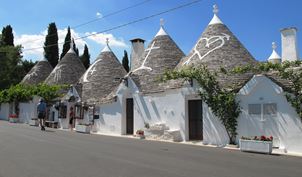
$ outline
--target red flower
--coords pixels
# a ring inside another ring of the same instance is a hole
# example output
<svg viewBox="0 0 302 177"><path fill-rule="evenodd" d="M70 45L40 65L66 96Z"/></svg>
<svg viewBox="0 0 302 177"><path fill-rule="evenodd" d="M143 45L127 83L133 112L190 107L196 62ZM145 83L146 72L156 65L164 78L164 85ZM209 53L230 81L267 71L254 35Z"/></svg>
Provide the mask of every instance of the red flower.
<svg viewBox="0 0 302 177"><path fill-rule="evenodd" d="M273 141L273 136L270 136L269 139L271 141Z"/></svg>
<svg viewBox="0 0 302 177"><path fill-rule="evenodd" d="M261 141L266 141L267 139L263 134L260 138Z"/></svg>
<svg viewBox="0 0 302 177"><path fill-rule="evenodd" d="M18 118L17 115L18 114L11 114L10 113L9 118Z"/></svg>

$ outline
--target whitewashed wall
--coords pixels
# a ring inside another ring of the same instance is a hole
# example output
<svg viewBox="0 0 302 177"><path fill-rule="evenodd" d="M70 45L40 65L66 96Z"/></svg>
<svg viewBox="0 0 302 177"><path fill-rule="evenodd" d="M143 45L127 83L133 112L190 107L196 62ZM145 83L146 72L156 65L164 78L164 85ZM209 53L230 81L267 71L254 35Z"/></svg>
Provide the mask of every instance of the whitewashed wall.
<svg viewBox="0 0 302 177"><path fill-rule="evenodd" d="M185 113L185 96L182 92L174 90L176 91L170 91L169 93L159 94L145 95L145 96L138 94L133 94L134 104L134 132L139 129L144 128L146 122L150 124L148 125L160 124L162 123L167 125L171 130L180 130L183 140L186 139L186 135L188 131L187 128Z"/></svg>
<svg viewBox="0 0 302 177"><path fill-rule="evenodd" d="M0 109L0 120L8 120L9 112L9 104L7 103L2 103L0 106L1 106Z"/></svg>
<svg viewBox="0 0 302 177"><path fill-rule="evenodd" d="M113 103L100 105L100 119L94 121L98 132L106 134L126 134L126 98L133 98L134 106L134 133L139 129L144 128L146 122L150 125L165 123L171 130L180 130L182 138L185 141L189 140L188 110L188 100L200 99L196 93L197 88L198 89L196 82L193 83L194 87L193 88L188 85L180 89L168 90L166 92L148 95L142 95L132 80L128 79L128 87L122 84L120 86L117 92L117 101ZM207 106L203 103L203 130L204 142L207 144L212 144L222 146L228 143L229 139L224 127L216 117L212 115Z"/></svg>
<svg viewBox="0 0 302 177"><path fill-rule="evenodd" d="M107 134L114 134L121 135L122 133L122 120L121 122L122 116L122 106L120 101L115 102L110 104L104 104L100 106L100 112L99 119L97 119L95 120L95 124L97 131L97 132Z"/></svg>
<svg viewBox="0 0 302 177"><path fill-rule="evenodd" d="M280 148L284 149L289 152L298 152L302 153L302 126L301 121L299 117L293 107L287 101L282 88L277 85L265 76L258 75L253 77L238 93L238 98L242 109L242 113L239 118L238 123L238 137L245 136L258 136L263 135L270 136L272 135L276 140L279 139L280 141ZM277 103L277 116L256 116L248 114L248 104L262 104L265 103Z"/></svg>
<svg viewBox="0 0 302 177"><path fill-rule="evenodd" d="M28 102L19 103L19 110L20 108L19 117L20 119L18 120L22 123L29 123L29 119L30 120L33 118L37 118L37 105L39 101L39 97L38 96L34 96L32 100Z"/></svg>
<svg viewBox="0 0 302 177"><path fill-rule="evenodd" d="M210 144L220 146L224 146L229 143L229 138L227 132L225 128L221 122L212 112L209 108L206 103L203 102L203 137L204 135L203 143L206 144Z"/></svg>

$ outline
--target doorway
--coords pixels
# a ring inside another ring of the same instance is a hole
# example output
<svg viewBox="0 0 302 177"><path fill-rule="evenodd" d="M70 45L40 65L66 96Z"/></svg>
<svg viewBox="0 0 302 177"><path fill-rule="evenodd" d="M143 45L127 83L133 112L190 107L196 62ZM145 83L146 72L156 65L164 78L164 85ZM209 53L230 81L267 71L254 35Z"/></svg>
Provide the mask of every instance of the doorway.
<svg viewBox="0 0 302 177"><path fill-rule="evenodd" d="M203 126L202 107L202 100L188 100L188 104L189 128L189 140L203 140Z"/></svg>
<svg viewBox="0 0 302 177"><path fill-rule="evenodd" d="M126 101L126 134L130 134L132 135L134 131L133 129L134 127L134 118L133 103L133 98L127 98Z"/></svg>

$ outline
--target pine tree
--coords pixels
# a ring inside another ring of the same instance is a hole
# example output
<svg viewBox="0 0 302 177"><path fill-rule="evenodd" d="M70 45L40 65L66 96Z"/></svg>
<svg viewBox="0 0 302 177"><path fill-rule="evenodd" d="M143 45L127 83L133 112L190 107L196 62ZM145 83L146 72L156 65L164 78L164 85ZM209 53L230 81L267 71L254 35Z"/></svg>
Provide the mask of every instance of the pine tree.
<svg viewBox="0 0 302 177"><path fill-rule="evenodd" d="M126 71L129 72L130 68L129 69L129 64L128 55L126 50L124 50L124 55L122 60L122 64Z"/></svg>
<svg viewBox="0 0 302 177"><path fill-rule="evenodd" d="M77 48L75 43L74 40L75 39L72 39L73 45L73 49L77 55L78 56L79 56L79 52L78 48Z"/></svg>
<svg viewBox="0 0 302 177"><path fill-rule="evenodd" d="M65 38L63 47L62 52L60 56L60 61L68 51L70 49L70 45L71 37L70 27L68 25L67 33Z"/></svg>
<svg viewBox="0 0 302 177"><path fill-rule="evenodd" d="M1 41L1 45L6 46L14 46L14 41L13 30L11 26L9 25L5 26L7 27L3 27L2 32Z"/></svg>
<svg viewBox="0 0 302 177"><path fill-rule="evenodd" d="M85 44L83 53L80 58L83 63L83 65L84 65L86 69L88 69L90 65L90 56L88 48L86 44Z"/></svg>
<svg viewBox="0 0 302 177"><path fill-rule="evenodd" d="M45 39L44 46L44 55L45 57L49 62L52 66L53 67L55 67L57 65L59 57L58 39L57 27L56 26L54 22L52 23L50 23L48 27L48 33Z"/></svg>

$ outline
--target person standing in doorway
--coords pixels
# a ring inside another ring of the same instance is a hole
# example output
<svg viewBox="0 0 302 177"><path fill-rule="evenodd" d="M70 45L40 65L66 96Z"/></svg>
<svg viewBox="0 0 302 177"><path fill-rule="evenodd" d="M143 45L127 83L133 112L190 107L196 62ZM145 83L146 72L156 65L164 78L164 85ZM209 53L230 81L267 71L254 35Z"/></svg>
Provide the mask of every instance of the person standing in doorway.
<svg viewBox="0 0 302 177"><path fill-rule="evenodd" d="M69 119L69 123L71 131L73 131L74 123L75 120L74 117L75 114L74 113L73 107L70 107Z"/></svg>
<svg viewBox="0 0 302 177"><path fill-rule="evenodd" d="M42 131L45 131L45 121L46 111L47 107L46 109L46 104L42 98L41 97L37 106L37 110L40 126Z"/></svg>

